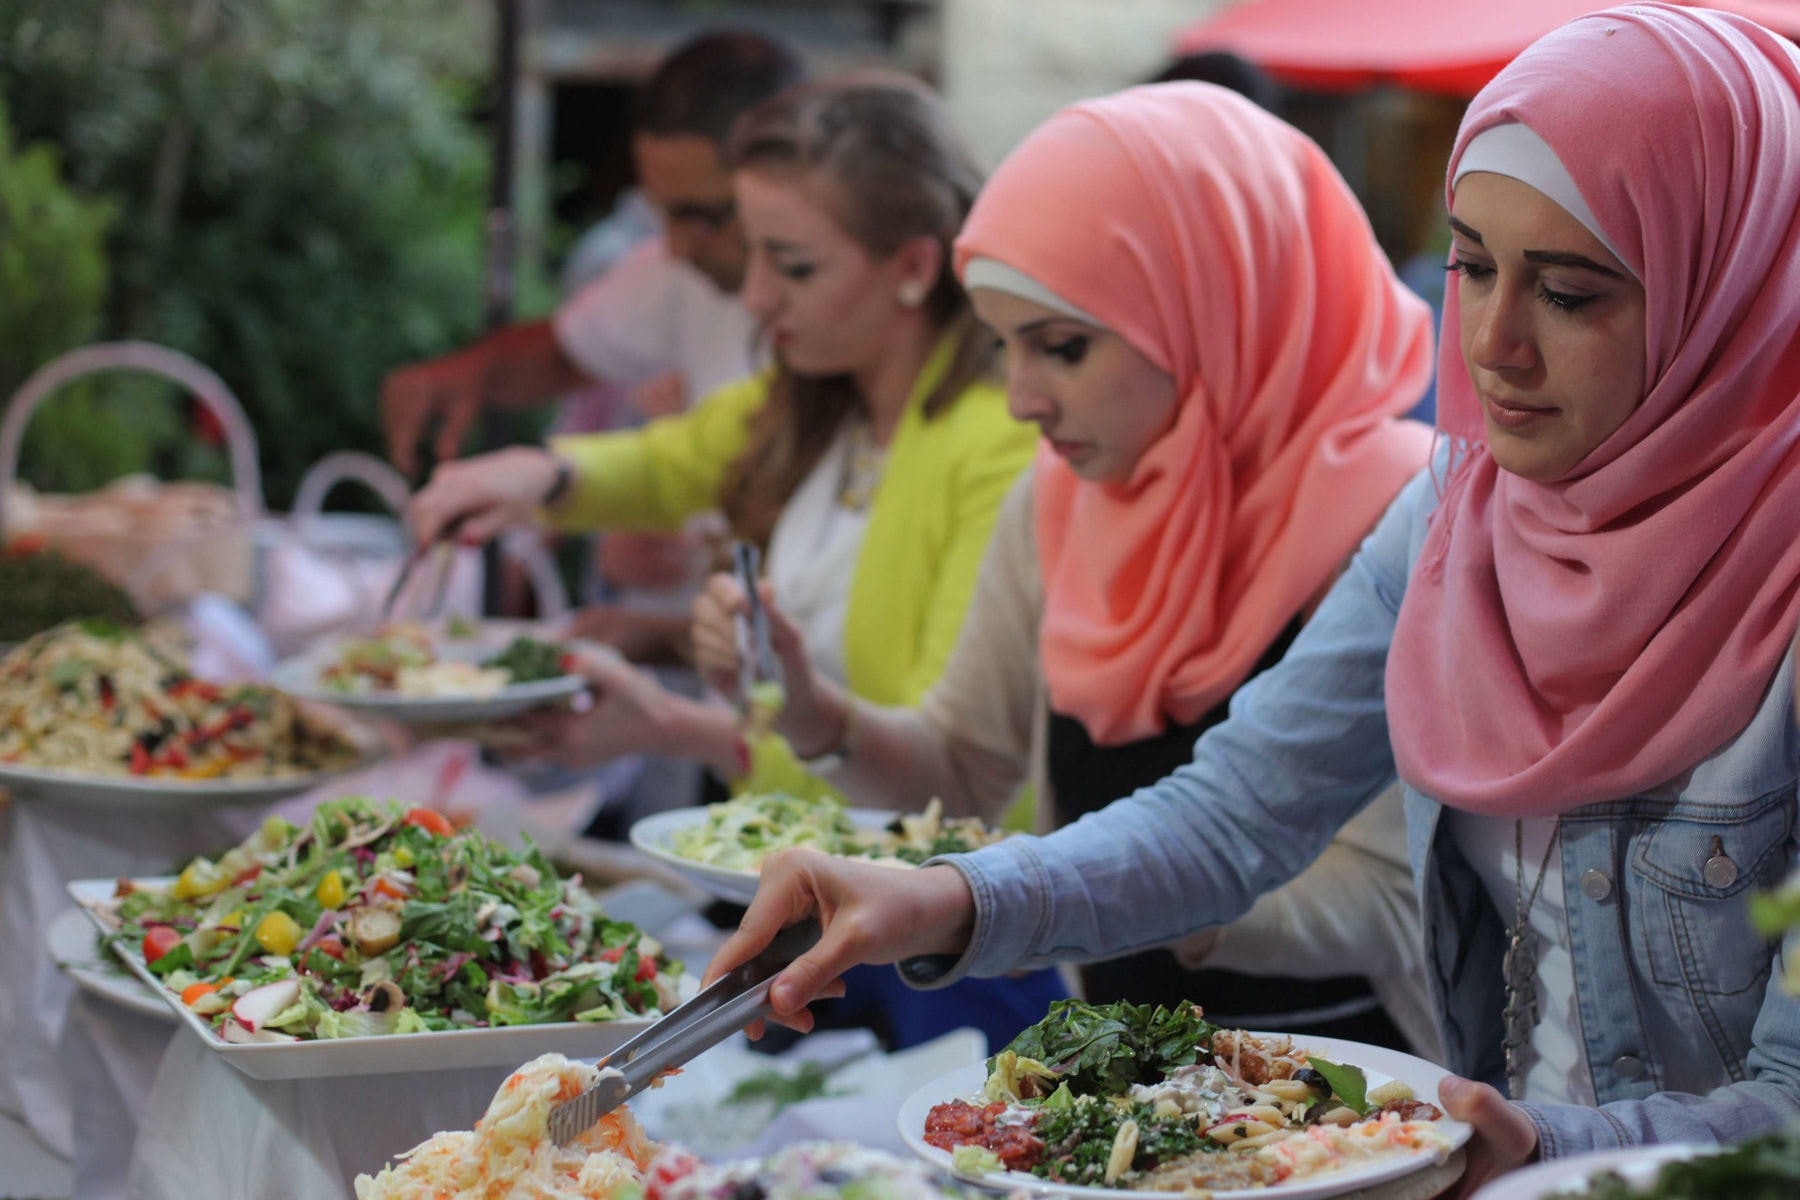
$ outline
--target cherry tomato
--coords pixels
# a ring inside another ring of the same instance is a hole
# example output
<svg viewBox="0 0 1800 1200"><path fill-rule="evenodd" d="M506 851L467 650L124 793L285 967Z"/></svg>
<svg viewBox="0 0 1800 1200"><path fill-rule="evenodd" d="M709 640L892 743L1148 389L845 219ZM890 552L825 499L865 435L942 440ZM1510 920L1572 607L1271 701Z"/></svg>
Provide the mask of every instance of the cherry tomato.
<svg viewBox="0 0 1800 1200"><path fill-rule="evenodd" d="M658 971L654 958L648 955L640 955L637 970L634 977L634 981L643 982L653 979Z"/></svg>
<svg viewBox="0 0 1800 1200"><path fill-rule="evenodd" d="M438 836L449 836L455 832L455 828L449 818L435 810L422 807L416 807L409 810L404 817L404 823L418 827Z"/></svg>
<svg viewBox="0 0 1800 1200"><path fill-rule="evenodd" d="M313 948L335 959L342 960L345 954L345 946L341 938L333 934L322 937L314 944Z"/></svg>
<svg viewBox="0 0 1800 1200"><path fill-rule="evenodd" d="M148 929L143 939L142 950L146 963L154 963L182 942L182 934L171 925L155 925Z"/></svg>

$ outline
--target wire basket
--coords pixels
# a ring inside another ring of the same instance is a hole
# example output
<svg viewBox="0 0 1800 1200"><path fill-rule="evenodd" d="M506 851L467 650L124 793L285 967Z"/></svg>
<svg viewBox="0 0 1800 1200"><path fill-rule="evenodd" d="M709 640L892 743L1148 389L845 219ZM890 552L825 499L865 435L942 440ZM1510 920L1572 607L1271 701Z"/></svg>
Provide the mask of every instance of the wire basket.
<svg viewBox="0 0 1800 1200"><path fill-rule="evenodd" d="M49 546L121 585L145 614L165 612L206 591L245 603L254 593L254 529L263 510L256 438L243 408L216 373L182 353L148 342L117 342L92 345L64 354L35 372L9 400L0 429L0 536L10 545L26 539ZM38 494L18 482L18 470L25 431L38 408L65 385L93 374L122 370L149 374L181 385L217 419L227 441L232 487L129 477L85 495Z"/></svg>

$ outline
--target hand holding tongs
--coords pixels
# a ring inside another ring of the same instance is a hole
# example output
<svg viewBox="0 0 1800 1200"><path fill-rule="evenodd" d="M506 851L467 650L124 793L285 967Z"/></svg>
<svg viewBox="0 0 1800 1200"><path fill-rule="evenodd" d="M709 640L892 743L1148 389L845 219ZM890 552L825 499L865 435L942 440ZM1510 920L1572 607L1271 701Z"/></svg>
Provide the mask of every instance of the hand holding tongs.
<svg viewBox="0 0 1800 1200"><path fill-rule="evenodd" d="M771 982L782 970L818 942L821 927L811 920L784 929L761 954L726 974L611 1053L601 1065L618 1069L619 1074L609 1074L578 1096L551 1109L547 1126L555 1143L565 1147L576 1140L598 1120L650 1084L665 1071L688 1062L739 1029L771 1013L768 997Z"/></svg>
<svg viewBox="0 0 1800 1200"><path fill-rule="evenodd" d="M441 610L451 579L454 554L454 536L467 514L449 523L437 539L419 543L408 555L385 597L378 614L378 625L388 625L393 619L396 604L421 565L428 558L432 559L436 575L428 603L419 613L421 619L429 620Z"/></svg>
<svg viewBox="0 0 1800 1200"><path fill-rule="evenodd" d="M739 658L739 706L747 714L753 712L759 693L758 684L772 684L778 689L782 684L782 673L772 648L767 611L759 593L760 555L756 545L740 540L732 545L734 569L746 595L747 609L735 618L735 628Z"/></svg>

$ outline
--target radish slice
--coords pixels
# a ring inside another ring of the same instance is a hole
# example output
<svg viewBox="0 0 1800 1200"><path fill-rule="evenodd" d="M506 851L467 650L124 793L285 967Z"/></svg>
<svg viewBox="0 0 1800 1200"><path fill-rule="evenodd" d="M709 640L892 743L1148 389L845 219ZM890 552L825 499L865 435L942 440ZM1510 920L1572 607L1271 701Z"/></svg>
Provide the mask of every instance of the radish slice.
<svg viewBox="0 0 1800 1200"><path fill-rule="evenodd" d="M220 1035L225 1042L236 1044L265 1044L298 1042L296 1037L270 1030L251 1031L235 1019L228 1017L222 1024Z"/></svg>
<svg viewBox="0 0 1800 1200"><path fill-rule="evenodd" d="M262 1025L296 1002L300 993L300 982L295 979L286 979L263 985L253 989L237 999L232 1006L232 1015L253 1033L261 1029Z"/></svg>

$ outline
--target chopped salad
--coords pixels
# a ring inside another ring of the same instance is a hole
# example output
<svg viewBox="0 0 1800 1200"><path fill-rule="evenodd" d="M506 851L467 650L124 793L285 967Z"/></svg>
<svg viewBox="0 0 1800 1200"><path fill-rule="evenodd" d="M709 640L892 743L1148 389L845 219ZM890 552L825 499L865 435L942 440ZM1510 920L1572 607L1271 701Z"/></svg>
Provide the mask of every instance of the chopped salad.
<svg viewBox="0 0 1800 1200"><path fill-rule="evenodd" d="M915 866L936 855L971 851L999 840L1005 834L988 829L978 818L944 819L941 801L934 798L922 814L900 814L880 830L858 827L845 804L833 797L803 799L779 793L742 796L707 808L705 822L673 832L669 848L678 856L728 870L756 871L770 853L802 845L830 853Z"/></svg>
<svg viewBox="0 0 1800 1200"><path fill-rule="evenodd" d="M304 827L271 816L255 835L217 859L196 858L166 887L138 887L124 880L102 916L118 925L110 940L116 952L136 957L224 1040L234 1042L292 1041L569 1021L597 1022L662 1014L677 1002L682 969L633 924L609 920L577 878L561 879L539 851L515 852L475 832L458 830L438 811L346 799L322 804Z"/></svg>
<svg viewBox="0 0 1800 1200"><path fill-rule="evenodd" d="M1004 1170L1024 1172L1061 1184L1131 1190L1181 1192L1259 1188L1393 1156L1425 1156L1442 1161L1452 1145L1435 1125L1443 1114L1398 1080L1372 1087L1362 1069L1311 1055L1288 1038L1221 1029L1207 1022L1197 1004L1173 1010L1124 1002L1097 1006L1071 999L1053 1004L1048 1015L992 1059L982 1095L936 1105L927 1115L924 1140L950 1153L958 1171L973 1176Z"/></svg>

